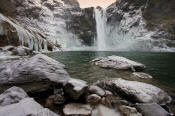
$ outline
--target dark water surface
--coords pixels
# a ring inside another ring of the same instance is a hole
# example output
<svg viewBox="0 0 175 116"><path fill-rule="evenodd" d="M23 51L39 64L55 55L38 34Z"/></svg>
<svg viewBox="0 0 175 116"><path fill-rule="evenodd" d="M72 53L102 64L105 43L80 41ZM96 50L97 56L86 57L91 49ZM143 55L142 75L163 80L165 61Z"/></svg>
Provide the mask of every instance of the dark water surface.
<svg viewBox="0 0 175 116"><path fill-rule="evenodd" d="M68 69L67 70L71 76L71 77L76 78L77 78L88 81L88 82L92 82L106 78L114 78L118 77L127 76L126 74L121 74L117 73L117 71L115 75L114 72L102 70L102 69L92 66L90 63L91 60L98 57L105 56L116 55L125 57L135 61L137 61L146 65L148 67L143 71L153 76L154 80L156 80L158 84L174 89L175 89L175 53L163 53L133 52L97 52L79 51L73 51L69 52L62 52L48 53L47 55L65 64Z"/></svg>

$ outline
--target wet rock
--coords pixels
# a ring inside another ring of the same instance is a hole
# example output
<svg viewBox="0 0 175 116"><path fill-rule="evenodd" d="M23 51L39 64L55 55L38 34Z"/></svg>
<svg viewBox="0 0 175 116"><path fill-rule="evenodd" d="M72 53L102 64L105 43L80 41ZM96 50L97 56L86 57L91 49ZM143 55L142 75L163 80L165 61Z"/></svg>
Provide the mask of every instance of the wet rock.
<svg viewBox="0 0 175 116"><path fill-rule="evenodd" d="M67 83L64 88L65 91L72 99L77 100L85 93L87 92L88 86L86 82L78 79L70 79Z"/></svg>
<svg viewBox="0 0 175 116"><path fill-rule="evenodd" d="M125 116L142 116L142 114L138 112L137 112L136 108L122 105L120 106L119 107L119 111Z"/></svg>
<svg viewBox="0 0 175 116"><path fill-rule="evenodd" d="M158 104L154 103L150 104L136 104L136 107L139 112L143 114L143 116L169 116L169 113L160 106Z"/></svg>
<svg viewBox="0 0 175 116"><path fill-rule="evenodd" d="M91 105L98 105L101 101L101 97L95 94L90 94L92 95L87 96L86 102Z"/></svg>
<svg viewBox="0 0 175 116"><path fill-rule="evenodd" d="M105 95L105 91L99 87L94 85L91 85L88 90L90 93L99 95L99 96L103 97Z"/></svg>
<svg viewBox="0 0 175 116"><path fill-rule="evenodd" d="M34 101L34 99L28 97L26 93L21 88L15 87L13 87L9 89L2 94L0 96L1 100L0 109L0 116L32 116L59 116L48 109L43 108L41 105Z"/></svg>
<svg viewBox="0 0 175 116"><path fill-rule="evenodd" d="M95 108L92 112L92 116L122 116L119 111L112 109L109 108L102 105L99 105L99 106Z"/></svg>
<svg viewBox="0 0 175 116"><path fill-rule="evenodd" d="M3 87L7 86L16 85L18 84L20 86L28 92L37 91L44 91L49 88L50 84L53 83L60 83L65 84L70 78L69 74L64 70L64 68L65 66L59 62L47 56L42 54L38 54L33 57L28 59L24 59L10 62L1 63L0 66L0 83L1 87L0 88L2 92L3 88Z"/></svg>
<svg viewBox="0 0 175 116"><path fill-rule="evenodd" d="M142 79L152 79L152 76L148 74L141 72L134 72L133 75Z"/></svg>
<svg viewBox="0 0 175 116"><path fill-rule="evenodd" d="M102 81L96 84L98 85L105 88L110 90L111 91L116 95L119 95L125 98L130 101L134 102L149 103L160 103L160 104L169 102L171 101L171 97L165 92L159 88L152 85L140 82L134 81L130 81L119 78L115 78L117 79L111 79Z"/></svg>
<svg viewBox="0 0 175 116"><path fill-rule="evenodd" d="M123 57L117 56L110 56L106 57L103 57L97 58L91 61L94 63L94 64L103 68L110 68L120 70L130 70L132 71L141 70L145 69L145 65L142 64L128 59Z"/></svg>
<svg viewBox="0 0 175 116"><path fill-rule="evenodd" d="M67 116L91 116L92 108L91 109L90 105L83 104L71 103L73 104L69 104L65 105L64 109L63 110L64 115Z"/></svg>

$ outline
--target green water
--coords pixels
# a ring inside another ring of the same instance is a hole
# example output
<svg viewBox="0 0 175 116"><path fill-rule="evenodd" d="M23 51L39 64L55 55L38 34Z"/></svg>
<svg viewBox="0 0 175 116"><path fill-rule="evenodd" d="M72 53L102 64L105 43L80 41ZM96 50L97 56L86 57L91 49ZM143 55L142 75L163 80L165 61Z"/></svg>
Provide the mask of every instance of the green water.
<svg viewBox="0 0 175 116"><path fill-rule="evenodd" d="M89 82L95 82L96 80L100 80L106 78L110 78L123 77L128 76L128 74L115 71L100 69L102 68L95 67L90 64L90 61L95 58L103 56L116 55L125 57L130 59L136 61L140 62L146 65L148 67L143 71L153 76L154 80L156 80L158 84L175 89L175 53L157 53L137 52L97 52L79 51L74 52L73 51L69 52L58 52L46 54L49 56L61 62L66 65L67 69L67 70L71 76L71 77L80 79L85 80Z"/></svg>

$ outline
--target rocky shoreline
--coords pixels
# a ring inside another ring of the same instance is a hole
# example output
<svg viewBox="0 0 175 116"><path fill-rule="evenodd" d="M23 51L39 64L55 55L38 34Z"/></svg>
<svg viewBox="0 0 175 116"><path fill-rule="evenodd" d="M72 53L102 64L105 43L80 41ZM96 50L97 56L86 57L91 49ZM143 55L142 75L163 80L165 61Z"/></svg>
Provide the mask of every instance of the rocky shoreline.
<svg viewBox="0 0 175 116"><path fill-rule="evenodd" d="M28 58L0 63L0 94L0 116L10 116L15 114L15 116L30 116L75 116L105 116L110 114L110 116L164 116L173 115L170 109L167 104L170 104L172 99L166 92L159 88L155 86L141 82L126 80L121 78L117 78L101 80L97 80L97 83L89 84L85 81L71 78L65 69L65 65L45 55L41 54L38 54L30 58ZM111 56L107 57L94 59L91 63L93 62L97 65L106 67L107 65L116 70L128 70L135 71L133 67L138 66L145 68L145 65L130 60L122 57L116 56ZM149 76L140 72L133 72L140 76L140 78L144 79Z"/></svg>

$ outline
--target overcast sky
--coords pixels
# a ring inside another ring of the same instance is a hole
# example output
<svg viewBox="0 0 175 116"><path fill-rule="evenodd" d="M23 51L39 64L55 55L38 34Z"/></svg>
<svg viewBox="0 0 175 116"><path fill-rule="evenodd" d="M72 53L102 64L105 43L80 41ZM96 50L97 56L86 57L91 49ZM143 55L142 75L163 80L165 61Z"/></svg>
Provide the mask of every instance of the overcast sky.
<svg viewBox="0 0 175 116"><path fill-rule="evenodd" d="M116 1L117 0L78 0L80 4L80 5L83 9L85 7L96 6L100 6L104 8L108 7L108 6Z"/></svg>

